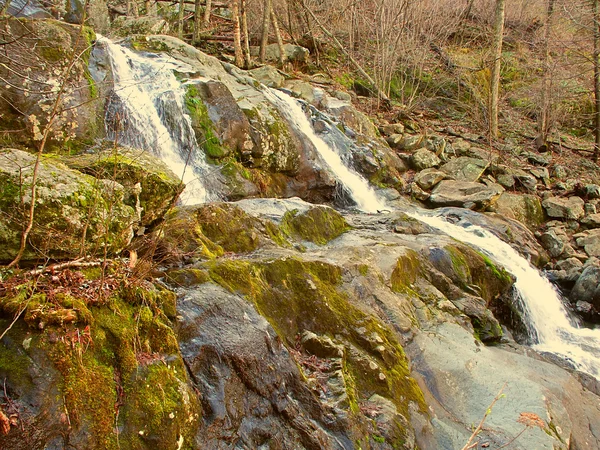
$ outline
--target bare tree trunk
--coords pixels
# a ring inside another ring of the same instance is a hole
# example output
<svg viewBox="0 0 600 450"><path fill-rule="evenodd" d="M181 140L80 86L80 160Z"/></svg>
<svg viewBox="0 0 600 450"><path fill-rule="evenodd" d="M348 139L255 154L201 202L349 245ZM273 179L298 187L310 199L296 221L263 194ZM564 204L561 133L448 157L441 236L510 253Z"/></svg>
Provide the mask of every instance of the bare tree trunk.
<svg viewBox="0 0 600 450"><path fill-rule="evenodd" d="M270 17L271 6L272 4L271 0L264 0L264 9L263 16L262 33L259 56L259 61L264 64L266 57L266 48L268 44L269 31Z"/></svg>
<svg viewBox="0 0 600 450"><path fill-rule="evenodd" d="M178 25L178 35L179 39L183 39L184 24L184 20L185 6L184 0L180 0L179 3Z"/></svg>
<svg viewBox="0 0 600 450"><path fill-rule="evenodd" d="M193 42L194 42L199 40L201 28L201 13L200 15L201 7L201 0L195 0L194 9L194 21Z"/></svg>
<svg viewBox="0 0 600 450"><path fill-rule="evenodd" d="M547 10L545 35L543 45L543 57L542 80L542 85L540 102L539 131L537 142L538 148L546 144L550 127L551 91L550 60L549 43L551 35L551 22L554 10L554 6L555 0L548 0Z"/></svg>
<svg viewBox="0 0 600 450"><path fill-rule="evenodd" d="M206 0L205 11L204 9L203 25L206 29L209 26L210 22L212 4L212 0Z"/></svg>
<svg viewBox="0 0 600 450"><path fill-rule="evenodd" d="M333 34L328 29L323 26L313 12L302 2L301 4L304 9L312 18L319 27L334 43L339 50L345 55L358 71L376 91L380 99L382 99L388 106L390 103L390 99L382 90L373 79L351 55Z"/></svg>
<svg viewBox="0 0 600 450"><path fill-rule="evenodd" d="M594 41L594 86L595 108L594 112L595 132L595 136L594 157L597 162L600 158L600 0L593 0Z"/></svg>
<svg viewBox="0 0 600 450"><path fill-rule="evenodd" d="M241 8L242 30L244 38L244 48L245 68L249 70L252 66L252 63L249 44L249 36L247 18L246 4L246 0L241 0Z"/></svg>
<svg viewBox="0 0 600 450"><path fill-rule="evenodd" d="M156 16L157 14L157 6L155 1L153 0L145 0L145 14L148 16Z"/></svg>
<svg viewBox="0 0 600 450"><path fill-rule="evenodd" d="M278 24L276 16L272 7L271 8L270 15L279 50L279 62L282 68L283 68L287 60L287 59L283 42Z"/></svg>
<svg viewBox="0 0 600 450"><path fill-rule="evenodd" d="M494 25L494 35L493 52L494 58L491 79L491 88L489 104L490 124L490 136L495 140L498 136L498 108L499 98L500 76L502 49L502 44L504 29L505 7L505 0L496 0L496 7Z"/></svg>
<svg viewBox="0 0 600 450"><path fill-rule="evenodd" d="M231 4L233 21L234 21L234 42L235 64L239 67L243 67L244 61L241 44L240 19L240 15L239 0L232 0Z"/></svg>

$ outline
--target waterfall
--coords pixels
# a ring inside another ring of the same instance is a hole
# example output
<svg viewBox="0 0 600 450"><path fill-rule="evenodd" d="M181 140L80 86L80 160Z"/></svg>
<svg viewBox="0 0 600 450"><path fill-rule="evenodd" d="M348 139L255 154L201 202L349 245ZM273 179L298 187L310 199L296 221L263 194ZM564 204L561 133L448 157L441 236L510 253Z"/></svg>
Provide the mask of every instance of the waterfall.
<svg viewBox="0 0 600 450"><path fill-rule="evenodd" d="M294 128L298 132L312 142L323 161L339 183L348 191L360 210L366 212L375 213L386 208L385 204L377 195L374 190L363 177L348 167L334 148L317 135L298 101L283 92L272 89L265 88L264 92L266 97L272 103Z"/></svg>
<svg viewBox="0 0 600 450"><path fill-rule="evenodd" d="M182 83L176 77L174 72L187 73L194 71L189 66L165 55L145 55L134 52L99 35L97 41L105 47L110 60L114 82L114 93L107 109L106 125L108 137L122 144L153 153L164 161L174 173L182 179L186 186L181 198L183 203L190 204L202 203L209 200L203 180L209 172L203 153L196 140L190 117L185 106L185 90Z"/></svg>
<svg viewBox="0 0 600 450"><path fill-rule="evenodd" d="M600 329L579 328L577 322L570 317L557 290L547 279L515 250L490 232L478 226L470 224L465 227L452 224L438 216L428 216L417 214L409 214L414 218L440 230L458 240L475 246L516 277L515 287L521 297L524 317L533 332L532 336L538 342L533 346L536 350L553 353L567 359L577 369L600 378Z"/></svg>

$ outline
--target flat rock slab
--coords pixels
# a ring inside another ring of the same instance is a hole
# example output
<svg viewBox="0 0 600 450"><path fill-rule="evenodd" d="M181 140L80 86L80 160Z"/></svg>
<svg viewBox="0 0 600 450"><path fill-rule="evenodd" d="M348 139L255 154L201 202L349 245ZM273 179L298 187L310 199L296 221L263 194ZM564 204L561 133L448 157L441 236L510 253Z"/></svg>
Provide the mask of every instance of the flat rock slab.
<svg viewBox="0 0 600 450"><path fill-rule="evenodd" d="M459 206L467 208L480 210L485 209L494 203L504 190L500 185L487 186L479 183L447 180L443 180L435 187L429 200L434 206Z"/></svg>
<svg viewBox="0 0 600 450"><path fill-rule="evenodd" d="M489 166L488 162L482 159L463 156L453 159L441 167L439 169L458 181L474 182L478 180Z"/></svg>
<svg viewBox="0 0 600 450"><path fill-rule="evenodd" d="M483 430L478 437L480 443L488 443L489 448L498 448L507 443L523 429L523 425L517 422L521 413L532 413L538 415L546 424L545 428L532 427L511 444L510 448L519 450L534 449L600 448L597 396L586 390L566 371L554 365L497 347L486 347L477 344L470 334L456 324L444 323L426 333L419 334L408 348L408 353L413 356L413 372L421 375L419 383L427 388L428 403L432 406L435 419L431 428L422 430L429 442L421 448L452 449L462 448L471 434L471 426L478 423L486 412L487 406L503 387L504 396L497 401L487 419Z"/></svg>

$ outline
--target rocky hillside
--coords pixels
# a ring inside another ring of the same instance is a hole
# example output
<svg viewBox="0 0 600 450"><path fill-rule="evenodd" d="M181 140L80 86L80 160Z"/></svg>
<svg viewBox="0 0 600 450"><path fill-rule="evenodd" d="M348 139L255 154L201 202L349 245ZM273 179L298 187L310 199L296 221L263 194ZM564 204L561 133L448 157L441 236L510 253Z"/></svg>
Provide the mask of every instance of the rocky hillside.
<svg viewBox="0 0 600 450"><path fill-rule="evenodd" d="M34 94L8 84L2 97L0 172L0 280L0 447L15 449L210 449L214 448L307 449L462 449L497 395L484 427L474 436L479 448L600 449L599 380L574 369L574 362L534 351L514 288L515 277L476 248L457 241L414 217L433 207L452 221L482 225L550 275L563 289L584 321L599 322L600 174L570 150L542 153L523 149L518 142L491 149L477 135L441 126L433 133L411 118L373 122L352 105L351 97L325 77L291 76L268 66L246 72L167 35L137 35L123 44L134 51L168 56L187 66L174 72L186 88L183 103L200 149L192 160L207 163L205 184L218 200L188 207L177 201L184 188L181 177L150 151L107 139L111 129L127 123L127 118L114 113L118 97L112 90L115 74L105 44L95 44L92 30L47 19L9 19L11 34L26 30L44 31L44 43L31 52L27 80L51 82L56 69L69 70L61 95ZM345 164L370 181L389 208L370 215L355 209L351 194L323 161L317 146L262 85L281 88L303 100L305 114L324 143L338 146ZM30 217L33 184L35 188L34 216L18 268L8 265L20 253L22 232ZM20 39L4 47L9 58L24 57ZM82 57L67 63L55 53L78 48ZM47 105L60 105L61 115Z"/></svg>

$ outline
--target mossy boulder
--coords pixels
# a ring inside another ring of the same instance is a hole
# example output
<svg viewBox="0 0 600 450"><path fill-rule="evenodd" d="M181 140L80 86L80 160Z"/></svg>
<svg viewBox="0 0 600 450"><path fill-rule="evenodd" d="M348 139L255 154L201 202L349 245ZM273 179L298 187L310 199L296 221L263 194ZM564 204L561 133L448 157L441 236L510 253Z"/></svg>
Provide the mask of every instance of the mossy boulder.
<svg viewBox="0 0 600 450"><path fill-rule="evenodd" d="M318 244L323 245L336 238L351 228L342 215L335 210L325 206L317 206L300 213L295 210L290 211L284 215L282 222L282 229L285 233L303 240Z"/></svg>
<svg viewBox="0 0 600 450"><path fill-rule="evenodd" d="M125 278L125 267L108 264L105 269L86 273L68 270L40 276L39 284L28 283L25 277L11 280L11 286L0 298L0 326L5 330L18 309L25 312L0 342L0 372L5 388L18 415L19 426L13 426L7 434L0 434L0 447L19 450L69 446L91 449L116 449L192 448L202 409L190 385L169 316L173 314L175 294L152 284L131 282Z"/></svg>
<svg viewBox="0 0 600 450"><path fill-rule="evenodd" d="M104 253L117 254L129 244L133 235L132 226L136 219L134 209L124 203L124 187L116 182L92 177L70 169L50 156L42 155L38 169L34 220L23 258L29 260L44 258L60 259L77 257L81 254L91 255ZM19 250L21 235L28 218L31 201L31 188L36 157L20 150L4 149L0 151L0 184L3 188L0 197L0 261L11 261Z"/></svg>
<svg viewBox="0 0 600 450"><path fill-rule="evenodd" d="M145 151L121 147L111 149L103 150L94 154L79 155L61 159L70 167L100 179L111 179L117 181L125 187L126 193L125 203L137 210L141 208L140 213L141 226L149 226L162 219L169 209L174 205L185 186L164 162Z"/></svg>
<svg viewBox="0 0 600 450"><path fill-rule="evenodd" d="M272 221L258 218L250 215L233 203L213 203L197 206L180 208L168 215L164 225L155 233L154 238L158 240L158 254L166 260L185 261L212 259L222 256L225 252L238 253L250 253L263 246L282 246L287 247L291 245L283 232Z"/></svg>
<svg viewBox="0 0 600 450"><path fill-rule="evenodd" d="M1 39L7 42L0 57L0 73L5 85L0 103L0 113L3 119L0 125L0 136L5 146L37 147L47 133L46 148L59 152L67 152L85 147L104 134L103 119L104 101L98 97L96 83L88 71L88 62L95 35L91 29L49 19L24 19L8 18Z"/></svg>

